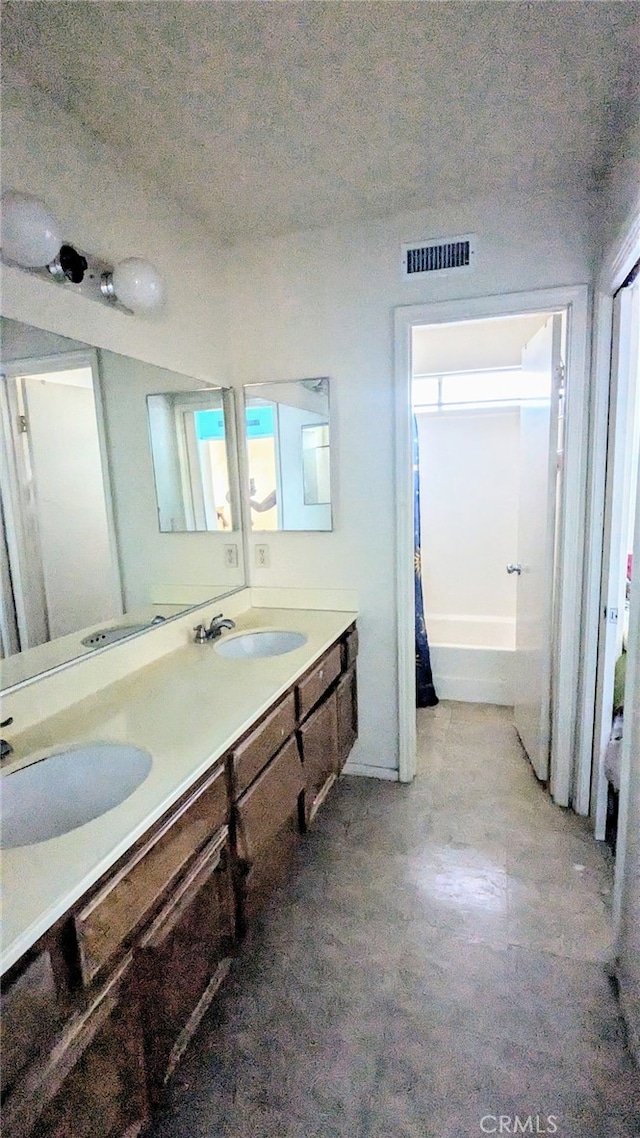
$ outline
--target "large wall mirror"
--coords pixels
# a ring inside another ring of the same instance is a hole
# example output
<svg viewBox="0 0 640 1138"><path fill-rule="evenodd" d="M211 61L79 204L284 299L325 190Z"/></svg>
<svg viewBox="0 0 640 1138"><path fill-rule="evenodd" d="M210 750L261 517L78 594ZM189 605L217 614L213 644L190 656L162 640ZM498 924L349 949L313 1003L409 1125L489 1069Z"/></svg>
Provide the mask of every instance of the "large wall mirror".
<svg viewBox="0 0 640 1138"><path fill-rule="evenodd" d="M253 384L244 386L245 410L245 438L248 463L251 531L287 530L327 531L332 529L329 392L329 378L320 377L295 381Z"/></svg>
<svg viewBox="0 0 640 1138"><path fill-rule="evenodd" d="M150 627L192 607L245 585L242 536L239 528L237 448L235 444L233 392L193 378L0 317L2 380L0 391L1 440L0 473L0 691L69 660Z"/></svg>

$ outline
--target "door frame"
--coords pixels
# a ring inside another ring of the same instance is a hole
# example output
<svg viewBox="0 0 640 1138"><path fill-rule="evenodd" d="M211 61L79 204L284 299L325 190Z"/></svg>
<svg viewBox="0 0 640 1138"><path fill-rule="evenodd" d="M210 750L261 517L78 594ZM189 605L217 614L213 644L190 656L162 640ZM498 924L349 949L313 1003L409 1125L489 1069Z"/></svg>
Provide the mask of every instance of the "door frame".
<svg viewBox="0 0 640 1138"><path fill-rule="evenodd" d="M88 347L48 357L38 356L9 361L2 367L3 387L0 393L0 436L3 442L4 457L0 462L0 469L6 489L7 552L9 569L12 575L12 589L18 639L21 652L42 642L40 634L34 635L34 628L38 630L44 625L48 636L48 616L37 521L32 504L25 499L26 464L30 462L28 452L15 434L15 417L19 410L17 399L20 378L88 367L91 372L109 548L109 570L111 591L116 609L123 613L123 591L111 481L101 377L97 350ZM31 565L31 574L26 574L25 565Z"/></svg>
<svg viewBox="0 0 640 1138"><path fill-rule="evenodd" d="M562 519L560 536L559 599L557 617L556 694L552 708L553 740L551 760L551 792L556 802L566 807L571 801L574 777L574 747L578 707L582 602L581 588L576 588L576 565L582 565L585 541L586 509L567 508L568 503L586 502L589 392L589 362L587 350L590 309L589 289L585 284L469 298L400 307L395 310L395 465L397 646L399 717L399 781L412 782L416 771L413 488L411 452L411 333L415 326L567 310L566 424Z"/></svg>

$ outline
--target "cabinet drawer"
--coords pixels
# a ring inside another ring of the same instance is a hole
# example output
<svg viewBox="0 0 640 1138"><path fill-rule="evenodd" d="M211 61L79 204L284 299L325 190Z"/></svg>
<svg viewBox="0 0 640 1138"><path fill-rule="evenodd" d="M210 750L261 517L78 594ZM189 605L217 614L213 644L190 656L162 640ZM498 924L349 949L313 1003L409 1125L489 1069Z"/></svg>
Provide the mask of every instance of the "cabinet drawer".
<svg viewBox="0 0 640 1138"><path fill-rule="evenodd" d="M159 905L165 891L179 876L193 856L227 820L227 795L224 769L220 768L198 793L167 821L160 831L123 866L74 918L82 975L85 985L89 983L100 969L124 943L139 923Z"/></svg>
<svg viewBox="0 0 640 1138"><path fill-rule="evenodd" d="M289 817L297 810L298 800L304 786L303 771L296 740L292 737L271 761L255 782L238 801L235 808L237 829L238 851L241 857L251 862L279 831Z"/></svg>
<svg viewBox="0 0 640 1138"><path fill-rule="evenodd" d="M242 743L234 749L232 756L232 781L234 798L239 797L253 781L289 736L293 734L296 724L294 693L290 692L282 701Z"/></svg>
<svg viewBox="0 0 640 1138"><path fill-rule="evenodd" d="M347 633L343 643L343 666L342 670L346 672L355 664L357 658L359 647L358 629L354 628Z"/></svg>
<svg viewBox="0 0 640 1138"><path fill-rule="evenodd" d="M50 1045L61 1022L61 1015L50 953L48 949L42 949L25 962L16 978L2 987L2 1093L15 1082L16 1077L33 1059Z"/></svg>
<svg viewBox="0 0 640 1138"><path fill-rule="evenodd" d="M313 669L297 686L298 708L298 719L302 720L320 700L325 692L338 676L342 670L341 653L341 647L338 643L318 663Z"/></svg>

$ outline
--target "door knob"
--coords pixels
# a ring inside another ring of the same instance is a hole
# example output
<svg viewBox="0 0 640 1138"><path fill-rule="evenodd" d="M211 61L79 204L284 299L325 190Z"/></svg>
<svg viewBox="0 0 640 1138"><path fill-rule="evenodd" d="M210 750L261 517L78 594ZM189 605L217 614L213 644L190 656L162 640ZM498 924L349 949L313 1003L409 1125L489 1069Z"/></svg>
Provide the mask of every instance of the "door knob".
<svg viewBox="0 0 640 1138"><path fill-rule="evenodd" d="M507 574L514 574L520 575L522 571L522 567L520 563L513 564L513 563L506 566Z"/></svg>

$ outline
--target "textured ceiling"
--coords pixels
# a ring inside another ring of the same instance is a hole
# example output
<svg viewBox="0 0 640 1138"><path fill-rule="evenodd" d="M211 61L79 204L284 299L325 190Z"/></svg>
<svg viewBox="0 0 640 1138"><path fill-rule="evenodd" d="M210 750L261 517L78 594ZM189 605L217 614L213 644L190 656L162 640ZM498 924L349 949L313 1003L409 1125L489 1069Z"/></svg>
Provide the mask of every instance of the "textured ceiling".
<svg viewBox="0 0 640 1138"><path fill-rule="evenodd" d="M640 4L636 2L435 2L193 2L8 2L3 5L3 58L84 122L97 136L123 150L139 170L151 176L191 214L205 222L213 239L232 242L373 215L382 216L446 199L541 189L599 187L639 109L640 87Z"/></svg>

